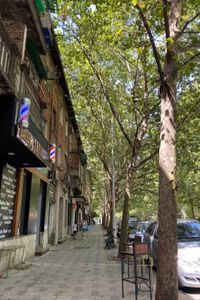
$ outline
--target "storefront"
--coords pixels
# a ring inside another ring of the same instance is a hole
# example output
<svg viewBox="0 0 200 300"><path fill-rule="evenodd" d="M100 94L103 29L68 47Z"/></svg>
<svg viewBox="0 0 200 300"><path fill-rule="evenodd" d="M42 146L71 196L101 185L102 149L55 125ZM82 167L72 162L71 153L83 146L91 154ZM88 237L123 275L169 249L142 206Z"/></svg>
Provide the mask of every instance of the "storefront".
<svg viewBox="0 0 200 300"><path fill-rule="evenodd" d="M33 256L39 250L41 253L47 245L47 234L46 217L48 208L47 193L48 176L42 171L47 169L45 161L48 156L48 143L39 129L37 128L29 117L29 127L25 128L17 124L18 116L18 100L12 95L0 96L1 105L0 116L0 138L1 142L0 153L0 243L1 248L24 245L25 249L26 258ZM5 258L1 259L0 266L1 271L5 265L6 255ZM18 254L15 259L18 261ZM20 258L22 253L18 253Z"/></svg>
<svg viewBox="0 0 200 300"><path fill-rule="evenodd" d="M1 176L1 180L0 201L0 240L7 238L10 238L12 235L13 224L14 212L15 201L16 191L16 180L17 172L15 168L8 164L3 165L5 166L1 166L1 171L0 169Z"/></svg>

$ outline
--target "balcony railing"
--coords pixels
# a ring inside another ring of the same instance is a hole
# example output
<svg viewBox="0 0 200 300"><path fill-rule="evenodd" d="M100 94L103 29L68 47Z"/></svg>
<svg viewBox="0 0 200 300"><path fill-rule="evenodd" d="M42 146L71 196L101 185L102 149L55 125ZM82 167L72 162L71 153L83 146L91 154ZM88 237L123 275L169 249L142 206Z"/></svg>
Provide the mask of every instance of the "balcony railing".
<svg viewBox="0 0 200 300"><path fill-rule="evenodd" d="M69 155L69 172L70 176L73 175L71 176L76 176L80 177L80 160L79 153L77 152L70 152Z"/></svg>
<svg viewBox="0 0 200 300"><path fill-rule="evenodd" d="M32 63L27 57L27 63L26 67L22 68L20 64L20 56L21 55L17 56L17 52L14 47L4 26L2 21L0 18L0 73L1 77L0 86L0 94L4 94L9 92L15 94L19 100L25 97L30 98L31 102L31 108L30 110L31 116L34 122L42 132L44 128L44 119L42 115L42 111L41 106L43 106L43 100L45 96L41 88L39 79Z"/></svg>
<svg viewBox="0 0 200 300"><path fill-rule="evenodd" d="M41 113L41 109L38 100L38 94L34 91L32 82L31 81L29 78L25 78L25 74L22 75L21 94L21 98L26 97L27 97L31 100L30 113L31 116L36 126L42 131L43 131L42 125L43 123L43 118Z"/></svg>
<svg viewBox="0 0 200 300"><path fill-rule="evenodd" d="M69 184L72 190L77 190L81 191L82 190L80 178L79 178L75 176L71 176L70 174L70 184Z"/></svg>
<svg viewBox="0 0 200 300"><path fill-rule="evenodd" d="M20 84L20 60L17 56L17 51L15 50L13 45L6 30L2 20L0 19L0 72L1 76L0 89L0 93L3 94L7 92L12 92L17 94L19 92Z"/></svg>

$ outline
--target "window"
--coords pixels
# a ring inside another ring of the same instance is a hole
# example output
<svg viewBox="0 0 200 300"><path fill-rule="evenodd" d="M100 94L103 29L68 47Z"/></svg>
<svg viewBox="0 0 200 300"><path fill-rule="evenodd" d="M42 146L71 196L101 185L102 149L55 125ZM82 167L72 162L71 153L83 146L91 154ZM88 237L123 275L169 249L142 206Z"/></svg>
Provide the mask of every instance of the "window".
<svg viewBox="0 0 200 300"><path fill-rule="evenodd" d="M60 122L63 127L64 125L64 109L65 108L61 107L60 112Z"/></svg>
<svg viewBox="0 0 200 300"><path fill-rule="evenodd" d="M45 83L49 96L51 94L52 88L51 80L46 80Z"/></svg>
<svg viewBox="0 0 200 300"><path fill-rule="evenodd" d="M65 125L65 135L67 138L69 134L68 133L68 120L66 118Z"/></svg>
<svg viewBox="0 0 200 300"><path fill-rule="evenodd" d="M148 228L147 227L146 233L150 235L154 235L153 234L156 224L156 222L152 223L151 223Z"/></svg>
<svg viewBox="0 0 200 300"><path fill-rule="evenodd" d="M44 131L43 132L46 139L48 138L48 129L47 122L45 122L44 129Z"/></svg>
<svg viewBox="0 0 200 300"><path fill-rule="evenodd" d="M53 108L52 119L52 130L55 131L56 131L56 112Z"/></svg>
<svg viewBox="0 0 200 300"><path fill-rule="evenodd" d="M181 223L177 224L177 231L178 239L191 239L200 238L200 223L196 222L184 222L186 223Z"/></svg>

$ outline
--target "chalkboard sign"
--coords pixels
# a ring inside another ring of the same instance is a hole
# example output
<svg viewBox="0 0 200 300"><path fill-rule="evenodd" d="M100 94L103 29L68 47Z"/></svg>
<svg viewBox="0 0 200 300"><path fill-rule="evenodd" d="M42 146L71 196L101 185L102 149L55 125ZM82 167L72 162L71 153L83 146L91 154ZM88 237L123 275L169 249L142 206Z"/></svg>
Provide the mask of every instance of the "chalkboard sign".
<svg viewBox="0 0 200 300"><path fill-rule="evenodd" d="M3 168L1 184L0 197L0 239L6 238L11 236L12 230L12 226L14 209L14 205L16 193L16 169L8 164L6 164Z"/></svg>

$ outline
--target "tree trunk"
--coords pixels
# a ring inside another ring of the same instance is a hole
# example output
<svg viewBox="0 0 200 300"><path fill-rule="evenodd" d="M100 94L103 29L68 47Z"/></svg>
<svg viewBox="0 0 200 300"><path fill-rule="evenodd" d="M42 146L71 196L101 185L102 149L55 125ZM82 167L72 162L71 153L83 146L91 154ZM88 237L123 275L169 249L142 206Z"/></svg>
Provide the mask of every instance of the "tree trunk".
<svg viewBox="0 0 200 300"><path fill-rule="evenodd" d="M176 186L175 178L176 166L176 118L175 113L176 93L177 71L177 39L179 31L179 23L181 14L182 0L172 0L170 1L163 1L166 33L166 38L170 38L171 42L167 41L167 50L163 72L164 76L160 86L161 114L160 144L159 155L159 199L158 222L158 268L156 294L156 300L178 300L178 285L177 262L177 233L176 229L177 219L177 214L175 194Z"/></svg>
<svg viewBox="0 0 200 300"><path fill-rule="evenodd" d="M120 257L123 250L123 246L126 241L127 243L128 229L128 222L129 212L130 194L131 183L133 171L133 163L131 162L128 167L127 174L127 179L125 192L124 197L123 212L122 219L122 223L120 239L118 253L118 257Z"/></svg>
<svg viewBox="0 0 200 300"><path fill-rule="evenodd" d="M113 232L113 202L111 199L110 204L110 214L109 227L108 231L111 232Z"/></svg>
<svg viewBox="0 0 200 300"><path fill-rule="evenodd" d="M190 197L190 201L191 213L192 219L196 219L194 207L194 203L192 202L194 202L192 197Z"/></svg>
<svg viewBox="0 0 200 300"><path fill-rule="evenodd" d="M123 250L123 246L125 242L127 242L128 229L128 225L129 209L129 197L127 193L125 191L124 199L123 210L122 221L121 230L119 246L118 253L118 257L121 257L121 253Z"/></svg>
<svg viewBox="0 0 200 300"><path fill-rule="evenodd" d="M158 270L157 277L156 300L178 300L177 277L177 247L176 224L177 220L175 194L175 168L176 164L175 141L176 130L175 129L174 100L167 91L169 89L162 87L161 96L161 133L160 140L159 163L159 200L158 223L159 224L158 231Z"/></svg>

